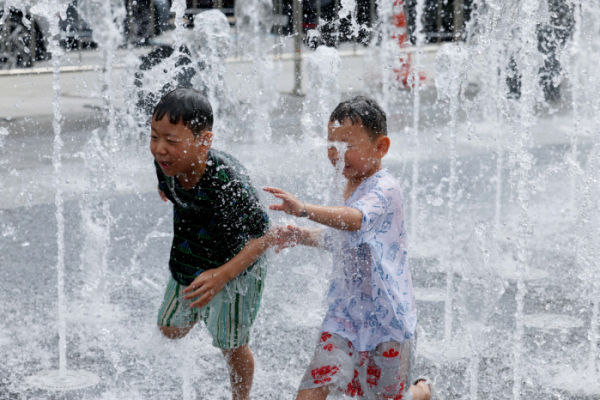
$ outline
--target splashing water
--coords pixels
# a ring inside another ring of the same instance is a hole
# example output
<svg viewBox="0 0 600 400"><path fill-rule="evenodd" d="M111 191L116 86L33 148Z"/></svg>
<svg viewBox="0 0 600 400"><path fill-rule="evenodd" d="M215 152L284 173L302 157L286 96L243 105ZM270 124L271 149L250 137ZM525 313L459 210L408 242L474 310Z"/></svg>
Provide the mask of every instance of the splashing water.
<svg viewBox="0 0 600 400"><path fill-rule="evenodd" d="M448 127L450 132L450 171L448 179L448 233L446 267L446 281L445 318L444 340L449 344L452 337L452 299L454 266L456 254L455 249L456 243L454 239L455 235L455 211L457 174L457 152L456 148L457 134L457 123L461 77L466 59L466 52L458 44L443 45L436 55L436 86L438 93L438 98L450 100L449 112L451 120Z"/></svg>
<svg viewBox="0 0 600 400"><path fill-rule="evenodd" d="M342 205L342 166L333 167L327 156L327 119L338 102L358 92L376 97L388 115L388 132L393 148L383 163L405 188L410 185L411 242L421 250L422 241L432 243L430 252L409 252L413 278L425 298L441 300L435 288L444 288L443 304L418 300L421 356L415 370L434 377L445 398L579 399L597 397L599 324L598 227L599 114L600 4L575 0L557 11L555 1L474 0L463 42L432 44L432 2L377 2L373 39L362 55L341 39L339 49L320 47L304 56L304 97L289 96L290 57L273 58L271 31L275 19L270 2L251 0L236 2L236 28L232 28L221 11L213 10L194 15L194 30L185 25L186 1L173 0L174 26L171 45L139 49L123 43L125 9L123 1L78 1L80 16L91 26L97 50L82 54L98 59L97 72L61 74L61 67L71 62L58 44L58 13L66 19L66 2L43 1L28 10L52 23L48 44L51 54L48 90L52 90L51 124L34 116L15 121L0 119L0 250L3 272L1 316L7 321L0 348L5 364L0 367L0 389L17 397L54 398L49 394L20 386L21 377L58 366L58 378L68 376L75 367L99 374L100 384L71 398L229 398L227 366L205 330L199 327L176 345L156 333L155 319L166 282L172 210L158 199L147 142L149 112L162 95L178 85L192 86L206 93L215 111L215 146L231 152L247 166L256 185L281 186L308 203ZM270 257L271 266L251 343L256 359L254 398L293 397L312 352L324 310L322 302L330 274L330 255L311 249L294 248ZM93 112L102 126L73 122L72 103L92 101L75 97L72 81L95 88L100 104ZM354 39L364 28L354 1L340 1L339 16ZM400 28L392 23L399 5L406 7L415 45L397 43ZM43 99L43 75L13 76L6 90L25 81L40 91L35 100ZM410 92L399 83L397 73L411 53ZM294 223L314 227L312 222L273 214L273 223ZM436 81L418 83L422 69ZM252 95L245 99L233 87L243 86ZM517 270L513 277L498 274L508 267ZM415 156L407 169L404 154L410 152ZM288 38L281 38L278 51L284 51ZM56 261L56 272L43 267ZM58 323L51 317L58 308Z"/></svg>
<svg viewBox="0 0 600 400"><path fill-rule="evenodd" d="M331 112L339 104L340 96L338 77L341 66L341 60L337 50L329 47L321 46L312 54L310 54L306 61L306 70L308 79L307 88L307 94L303 102L302 115L302 123L303 133L305 137L325 138L327 135L327 126L329 122L329 116Z"/></svg>
<svg viewBox="0 0 600 400"><path fill-rule="evenodd" d="M486 335L489 331L488 320L497 308L499 302L505 291L503 281L499 274L499 267L498 263L499 257L492 228L485 221L480 221L476 225L469 239L462 250L462 258L460 262L460 269L462 280L458 286L457 295L464 326L468 337L471 350L470 381L470 395L472 400L478 399L478 373L480 358L486 346Z"/></svg>

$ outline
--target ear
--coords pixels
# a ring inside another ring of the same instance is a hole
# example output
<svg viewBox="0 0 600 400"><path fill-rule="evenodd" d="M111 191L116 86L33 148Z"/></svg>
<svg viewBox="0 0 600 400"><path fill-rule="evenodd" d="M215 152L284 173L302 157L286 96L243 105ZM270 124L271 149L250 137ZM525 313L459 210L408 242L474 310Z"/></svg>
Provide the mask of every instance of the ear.
<svg viewBox="0 0 600 400"><path fill-rule="evenodd" d="M195 138L197 145L208 148L210 148L212 144L213 133L210 131L204 131L199 135Z"/></svg>
<svg viewBox="0 0 600 400"><path fill-rule="evenodd" d="M381 136L377 139L376 148L379 158L383 158L387 153L389 150L391 142L388 136Z"/></svg>

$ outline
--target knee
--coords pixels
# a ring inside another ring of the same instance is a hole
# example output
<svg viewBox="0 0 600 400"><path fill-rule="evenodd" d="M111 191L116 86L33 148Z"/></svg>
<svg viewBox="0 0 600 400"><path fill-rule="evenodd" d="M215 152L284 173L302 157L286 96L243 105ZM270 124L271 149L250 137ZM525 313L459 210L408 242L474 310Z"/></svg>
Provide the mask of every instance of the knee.
<svg viewBox="0 0 600 400"><path fill-rule="evenodd" d="M248 344L232 349L221 349L223 355L228 362L236 362L243 361L246 363L253 363L254 360L252 352Z"/></svg>
<svg viewBox="0 0 600 400"><path fill-rule="evenodd" d="M234 355L243 354L247 352L251 352L250 348L248 344L246 344L239 347L228 349L221 349L223 355L229 356Z"/></svg>

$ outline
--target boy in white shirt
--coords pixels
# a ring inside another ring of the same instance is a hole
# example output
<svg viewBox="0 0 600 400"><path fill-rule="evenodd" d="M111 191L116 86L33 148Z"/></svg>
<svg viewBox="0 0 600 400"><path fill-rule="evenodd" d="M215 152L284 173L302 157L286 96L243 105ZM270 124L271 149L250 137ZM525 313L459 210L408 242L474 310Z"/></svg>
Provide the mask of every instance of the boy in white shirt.
<svg viewBox="0 0 600 400"><path fill-rule="evenodd" d="M323 246L333 251L333 269L331 285L327 298L329 305L313 358L301 382L297 400L325 399L334 388L349 396L367 399L430 399L430 387L424 379L411 386L411 368L416 336L417 316L410 272L408 265L404 202L399 182L381 166L381 160L388 152L390 140L387 136L386 114L373 100L359 96L339 105L331 115L328 127L328 155L333 165L343 162L343 175L347 180L344 190L344 207L330 207L306 204L289 193L277 188L264 188L284 203L269 206L273 210L282 211L298 217L305 217L333 229L309 229L290 226L279 238L281 247L299 244L310 246ZM339 148L346 148L345 153L340 157Z"/></svg>

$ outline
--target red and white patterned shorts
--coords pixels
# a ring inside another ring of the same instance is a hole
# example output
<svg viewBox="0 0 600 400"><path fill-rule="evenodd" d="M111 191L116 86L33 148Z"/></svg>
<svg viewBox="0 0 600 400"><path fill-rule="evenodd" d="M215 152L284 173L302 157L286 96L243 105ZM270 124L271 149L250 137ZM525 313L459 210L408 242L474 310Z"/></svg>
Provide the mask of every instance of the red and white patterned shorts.
<svg viewBox="0 0 600 400"><path fill-rule="evenodd" d="M311 389L326 386L340 390L348 396L363 399L375 399L412 400L412 394L409 390L409 376L411 365L411 349L412 343L408 340L402 343L392 341L379 344L374 350L361 352L357 351L350 341L340 336L323 331L312 360L302 379L299 390Z"/></svg>

